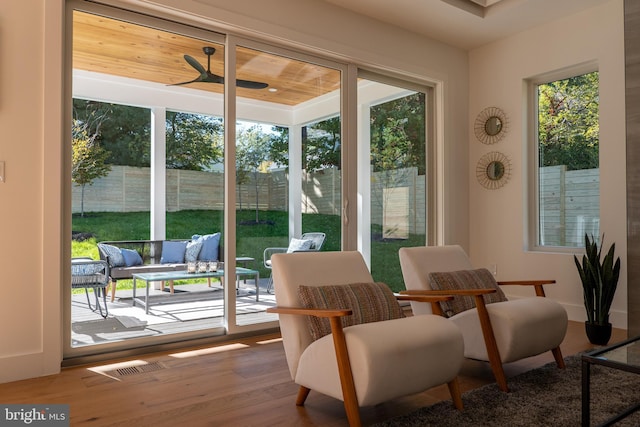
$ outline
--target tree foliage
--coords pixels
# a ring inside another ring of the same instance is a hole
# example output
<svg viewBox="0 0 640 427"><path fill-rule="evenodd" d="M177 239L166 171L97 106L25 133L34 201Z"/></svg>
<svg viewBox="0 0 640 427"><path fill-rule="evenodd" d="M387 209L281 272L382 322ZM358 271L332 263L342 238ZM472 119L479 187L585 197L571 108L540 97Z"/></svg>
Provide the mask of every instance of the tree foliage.
<svg viewBox="0 0 640 427"><path fill-rule="evenodd" d="M590 169L599 167L599 80L598 71L545 84L538 86L538 138L540 158L540 166L549 166L566 165L568 170Z"/></svg>
<svg viewBox="0 0 640 427"><path fill-rule="evenodd" d="M371 116L371 161L375 171L404 168L412 166L417 167L420 174L425 174L425 105L424 94L418 93L372 107ZM109 153L106 163L142 167L150 166L151 113L149 109L91 101L74 99L74 115L81 120L92 115L104 116L103 131L96 135L100 143ZM201 115L177 112L168 112L166 125L167 145L167 168L202 170L223 159L223 119ZM266 162L288 167L289 129L274 126L269 133L261 126L253 126L238 133L237 182L241 184L248 182L248 177ZM341 168L341 119L337 116L304 126L302 130L303 169L310 172L332 167Z"/></svg>
<svg viewBox="0 0 640 427"><path fill-rule="evenodd" d="M266 133L260 125L256 124L245 128L240 127L237 135L236 146L236 178L242 183L252 182L254 187L255 201L255 222L259 223L259 201L260 189L263 184L263 179L262 172L268 172L269 164L273 161L272 156L273 150L272 146L274 142L281 142L281 137L276 133Z"/></svg>
<svg viewBox="0 0 640 427"><path fill-rule="evenodd" d="M311 172L332 167L340 169L341 165L341 124L340 117L334 117L312 124L310 124L302 128L302 150L303 156L302 163L303 167L307 172Z"/></svg>
<svg viewBox="0 0 640 427"><path fill-rule="evenodd" d="M222 119L218 117L177 112L167 112L166 125L166 139L167 149L166 162L167 168L174 169L197 170L205 170L213 164L221 161L223 157L223 126Z"/></svg>
<svg viewBox="0 0 640 427"><path fill-rule="evenodd" d="M110 164L140 167L146 167L150 166L151 114L149 109L124 105L77 99L73 99L74 116L82 122L93 115L103 117L102 127L97 138L99 143L110 153L106 161ZM90 128L89 133L96 133L94 128Z"/></svg>
<svg viewBox="0 0 640 427"><path fill-rule="evenodd" d="M289 128L277 126L272 126L270 130L268 138L269 138L268 145L269 143L268 152L269 160L273 166L282 167L286 168L289 163Z"/></svg>
<svg viewBox="0 0 640 427"><path fill-rule="evenodd" d="M74 116L81 120L94 116L103 117L102 129L98 136L100 144L109 152L107 163L128 166L149 167L151 151L151 111L146 108L77 99L74 99ZM204 170L222 158L222 118L203 115L169 111L166 115L166 167L173 169ZM88 131L95 133L95 128Z"/></svg>
<svg viewBox="0 0 640 427"><path fill-rule="evenodd" d="M403 168L416 167L420 175L424 175L426 170L425 147L426 142L425 129L425 95L421 92L375 106L371 108L371 161L374 172L394 170Z"/></svg>
<svg viewBox="0 0 640 427"><path fill-rule="evenodd" d="M75 184L81 186L81 216L84 216L84 199L85 189L87 185L91 185L94 180L107 175L111 168L105 162L109 154L97 141L97 137L99 134L101 119L94 116L94 120L90 121L81 121L74 118L72 126L72 170L71 174L72 180ZM95 129L95 133L90 133L90 129Z"/></svg>

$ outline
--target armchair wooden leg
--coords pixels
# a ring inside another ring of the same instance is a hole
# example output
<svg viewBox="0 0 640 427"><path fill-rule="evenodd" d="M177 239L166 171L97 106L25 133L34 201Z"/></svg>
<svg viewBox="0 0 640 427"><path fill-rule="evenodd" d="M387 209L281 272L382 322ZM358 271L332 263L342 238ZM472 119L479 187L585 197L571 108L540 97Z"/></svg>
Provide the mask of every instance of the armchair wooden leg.
<svg viewBox="0 0 640 427"><path fill-rule="evenodd" d="M447 384L449 389L450 394L454 405L458 410L463 410L463 404L461 396L461 390L459 384L458 378L456 377L451 381Z"/></svg>
<svg viewBox="0 0 640 427"><path fill-rule="evenodd" d="M114 302L115 297L116 287L117 282L113 280L111 281L110 282L111 300L111 302Z"/></svg>
<svg viewBox="0 0 640 427"><path fill-rule="evenodd" d="M345 398L344 404L349 424L350 427L359 427L362 425L360 420L359 407L357 402L350 401L348 402Z"/></svg>
<svg viewBox="0 0 640 427"><path fill-rule="evenodd" d="M558 368L563 369L565 368L565 364L560 347L555 347L557 348L552 349L552 353L557 364Z"/></svg>
<svg viewBox="0 0 640 427"><path fill-rule="evenodd" d="M475 300L480 322L489 360L494 376L499 387L503 392L508 392L508 388L507 383L495 337L492 327L487 309L482 295L476 295Z"/></svg>
<svg viewBox="0 0 640 427"><path fill-rule="evenodd" d="M310 389L306 387L302 386L301 385L297 396L296 403L297 406L303 406L310 392Z"/></svg>
<svg viewBox="0 0 640 427"><path fill-rule="evenodd" d="M331 317L330 321L333 338L337 361L343 396L344 405L350 427L356 427L361 426L361 422L359 412L359 408L352 371L350 363L346 341L340 317Z"/></svg>

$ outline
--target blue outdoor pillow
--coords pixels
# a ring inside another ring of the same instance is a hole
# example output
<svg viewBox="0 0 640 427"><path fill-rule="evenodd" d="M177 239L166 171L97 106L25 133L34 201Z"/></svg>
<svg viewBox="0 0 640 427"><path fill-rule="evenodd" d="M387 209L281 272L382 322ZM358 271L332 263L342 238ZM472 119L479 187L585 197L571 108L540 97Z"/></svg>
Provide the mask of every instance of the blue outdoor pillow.
<svg viewBox="0 0 640 427"><path fill-rule="evenodd" d="M219 253L219 244L221 235L219 232L217 233L202 236L198 235L192 236L192 240L197 241L201 241L203 244L198 257L199 260L208 261L217 261Z"/></svg>
<svg viewBox="0 0 640 427"><path fill-rule="evenodd" d="M185 263L185 254L187 242L171 241L163 241L162 245L162 249L161 264L180 263Z"/></svg>
<svg viewBox="0 0 640 427"><path fill-rule="evenodd" d="M98 247L107 258L108 256L108 260L110 267L121 267L126 265L125 260L120 249L115 246L102 243L98 243Z"/></svg>
<svg viewBox="0 0 640 427"><path fill-rule="evenodd" d="M143 265L143 261L140 255L136 250L121 248L121 252L127 267L139 265Z"/></svg>
<svg viewBox="0 0 640 427"><path fill-rule="evenodd" d="M187 242L185 256L185 262L195 262L198 260L198 256L201 250L203 245L203 241L192 241Z"/></svg>

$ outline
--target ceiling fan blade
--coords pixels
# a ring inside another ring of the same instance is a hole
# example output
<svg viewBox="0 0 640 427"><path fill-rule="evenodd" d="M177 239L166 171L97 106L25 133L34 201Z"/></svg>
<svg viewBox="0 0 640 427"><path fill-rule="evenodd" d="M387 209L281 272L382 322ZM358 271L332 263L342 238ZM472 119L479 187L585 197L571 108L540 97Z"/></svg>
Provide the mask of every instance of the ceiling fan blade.
<svg viewBox="0 0 640 427"><path fill-rule="evenodd" d="M202 81L209 83L213 83L224 84L224 78L221 76L214 74L210 72L207 72L207 75Z"/></svg>
<svg viewBox="0 0 640 427"><path fill-rule="evenodd" d="M215 49L211 47L202 48L207 56L208 62L208 68L206 69L194 58L188 54L183 55L185 61L201 74L196 79L179 83L169 85L169 86L182 85L199 82L224 84L224 77L212 73L209 68L211 56L215 53ZM247 80L237 79L236 84L238 87L250 89L262 89L268 87L268 83Z"/></svg>
<svg viewBox="0 0 640 427"><path fill-rule="evenodd" d="M238 79L237 79L235 84L239 87L250 89L262 89L268 87L268 83ZM212 83L224 84L225 79L222 76L216 75L212 73L208 73L208 77L201 81Z"/></svg>
<svg viewBox="0 0 640 427"><path fill-rule="evenodd" d="M185 61L200 73L203 78L206 78L207 74L207 70L194 58L190 56L185 54L184 57Z"/></svg>
<svg viewBox="0 0 640 427"><path fill-rule="evenodd" d="M236 85L239 87L251 89L263 89L269 86L267 85L269 84L261 82L238 79L236 81Z"/></svg>
<svg viewBox="0 0 640 427"><path fill-rule="evenodd" d="M188 81L172 84L167 85L167 86L171 86L184 85L192 83L201 82L203 81L200 75L198 78Z"/></svg>

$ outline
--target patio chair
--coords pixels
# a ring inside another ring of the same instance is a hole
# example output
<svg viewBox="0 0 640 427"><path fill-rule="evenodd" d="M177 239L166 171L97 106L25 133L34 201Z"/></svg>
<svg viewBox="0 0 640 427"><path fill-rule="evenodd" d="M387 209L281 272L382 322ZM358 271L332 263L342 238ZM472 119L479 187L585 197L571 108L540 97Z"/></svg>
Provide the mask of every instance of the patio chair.
<svg viewBox="0 0 640 427"><path fill-rule="evenodd" d="M401 293L437 294L442 293L458 295L454 301L440 304L442 309L450 320L460 327L464 337L466 358L489 362L498 385L503 392L508 390L503 364L551 351L559 368L565 368L560 346L566 334L568 319L565 309L557 302L544 297L543 285L555 283L555 280L544 280L497 282L487 269L475 270L463 248L457 245L427 247L406 247L399 250L400 263L407 291ZM534 287L537 296L511 300L507 300L498 285L521 285ZM429 313L429 307L411 302L415 315Z"/></svg>
<svg viewBox="0 0 640 427"><path fill-rule="evenodd" d="M302 406L312 389L321 393L343 401L350 426L360 426L359 407L378 404L399 397L420 392L442 384L447 384L455 407L463 409L457 377L463 362L463 343L460 330L455 324L438 315L413 316L405 317L392 291L383 283L374 283L361 254L354 251L273 254L273 276L277 306L266 311L278 314L286 358L292 379L300 386L295 405ZM453 297L435 297L413 296L416 300L433 303L437 311L436 301L449 300Z"/></svg>
<svg viewBox="0 0 640 427"><path fill-rule="evenodd" d="M103 260L94 260L90 258L84 257L82 258L73 258L71 265L71 285L72 289L84 288L89 308L94 312L99 311L100 315L105 319L108 315L108 308L106 300L106 288L109 282L109 266L107 262ZM88 290L92 288L95 299L95 307L92 307ZM104 312L100 302L100 295L102 295L104 306Z"/></svg>
<svg viewBox="0 0 640 427"><path fill-rule="evenodd" d="M271 255L278 253L307 252L316 252L321 250L326 236L325 233L319 232L310 232L306 233L303 233L300 239L292 238L288 247L270 247L265 249L263 253L263 263L264 267L270 270L270 275L267 287L267 293L271 293L273 287Z"/></svg>

